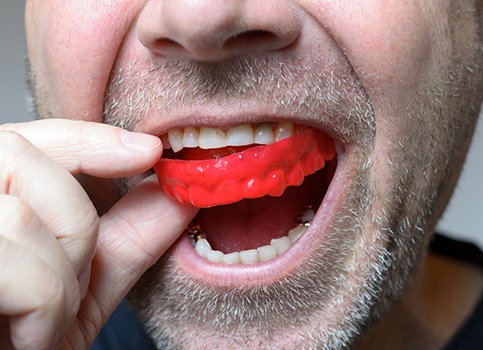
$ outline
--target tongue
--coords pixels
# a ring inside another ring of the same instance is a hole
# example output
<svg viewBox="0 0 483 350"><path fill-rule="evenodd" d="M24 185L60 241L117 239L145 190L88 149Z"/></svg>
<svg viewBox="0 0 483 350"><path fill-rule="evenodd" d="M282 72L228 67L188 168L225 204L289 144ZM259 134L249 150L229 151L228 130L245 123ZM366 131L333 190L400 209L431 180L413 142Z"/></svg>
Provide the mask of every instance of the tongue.
<svg viewBox="0 0 483 350"><path fill-rule="evenodd" d="M201 210L195 219L200 225L205 233L213 249L227 253L244 250L252 249L269 244L271 239L286 235L289 230L296 226L296 216L308 205L319 206L327 188L324 172L320 171L315 174L305 178L304 182L301 186L288 188L281 197L272 197L268 196L258 199L246 199L230 205L218 206Z"/></svg>

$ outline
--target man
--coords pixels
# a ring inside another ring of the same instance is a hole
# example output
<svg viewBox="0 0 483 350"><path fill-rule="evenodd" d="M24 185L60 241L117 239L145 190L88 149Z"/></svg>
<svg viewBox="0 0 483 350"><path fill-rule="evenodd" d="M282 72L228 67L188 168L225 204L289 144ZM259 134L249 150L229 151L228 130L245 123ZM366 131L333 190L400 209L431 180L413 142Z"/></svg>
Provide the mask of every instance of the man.
<svg viewBox="0 0 483 350"><path fill-rule="evenodd" d="M88 348L125 296L158 349L343 349L441 349L451 342L476 308L483 286L481 269L457 261L426 255L437 222L453 190L466 155L483 97L481 1L332 1L317 0L184 1L27 0L26 19L32 90L40 122L1 126L0 274L1 349Z"/></svg>

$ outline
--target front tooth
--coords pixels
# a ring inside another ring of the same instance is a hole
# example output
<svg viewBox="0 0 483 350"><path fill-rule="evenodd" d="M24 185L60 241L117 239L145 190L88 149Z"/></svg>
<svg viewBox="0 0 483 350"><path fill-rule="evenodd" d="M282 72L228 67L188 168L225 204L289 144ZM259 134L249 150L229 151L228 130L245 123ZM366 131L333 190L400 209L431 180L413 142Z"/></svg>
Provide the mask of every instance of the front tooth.
<svg viewBox="0 0 483 350"><path fill-rule="evenodd" d="M168 131L168 139L172 149L175 153L183 149L183 134L179 129L175 128Z"/></svg>
<svg viewBox="0 0 483 350"><path fill-rule="evenodd" d="M307 227L305 226L298 226L292 229L288 232L288 236L291 242L294 243L307 229Z"/></svg>
<svg viewBox="0 0 483 350"><path fill-rule="evenodd" d="M216 263L222 263L224 254L223 252L216 250L211 250L206 252L206 259L211 262Z"/></svg>
<svg viewBox="0 0 483 350"><path fill-rule="evenodd" d="M276 142L292 136L293 134L293 124L291 123L283 122L278 124L278 126L275 133L275 140Z"/></svg>
<svg viewBox="0 0 483 350"><path fill-rule="evenodd" d="M186 127L184 131L183 138L183 146L186 147L192 148L200 146L199 145L199 134L197 130L195 128L191 127Z"/></svg>
<svg viewBox="0 0 483 350"><path fill-rule="evenodd" d="M259 257L259 261L261 262L269 260L277 256L277 250L274 246L270 245L265 245L267 246L258 247L257 249Z"/></svg>
<svg viewBox="0 0 483 350"><path fill-rule="evenodd" d="M272 239L270 244L276 248L278 256L284 253L292 244L291 240L287 237L289 236L283 236L281 237L276 239Z"/></svg>
<svg viewBox="0 0 483 350"><path fill-rule="evenodd" d="M265 145L273 143L275 141L275 137L272 128L269 124L264 123L262 124L261 124L255 129L254 134L254 143L259 144L263 144Z"/></svg>
<svg viewBox="0 0 483 350"><path fill-rule="evenodd" d="M221 148L226 146L226 138L225 134L222 130L213 128L201 127L199 135L199 147L203 149L210 149Z"/></svg>
<svg viewBox="0 0 483 350"><path fill-rule="evenodd" d="M244 264L258 263L259 262L259 258L258 251L255 249L251 249L253 250L247 250L239 252L241 263Z"/></svg>
<svg viewBox="0 0 483 350"><path fill-rule="evenodd" d="M245 124L240 126L229 129L227 133L226 140L226 144L230 146L240 146L249 145L254 143L253 129L249 124Z"/></svg>

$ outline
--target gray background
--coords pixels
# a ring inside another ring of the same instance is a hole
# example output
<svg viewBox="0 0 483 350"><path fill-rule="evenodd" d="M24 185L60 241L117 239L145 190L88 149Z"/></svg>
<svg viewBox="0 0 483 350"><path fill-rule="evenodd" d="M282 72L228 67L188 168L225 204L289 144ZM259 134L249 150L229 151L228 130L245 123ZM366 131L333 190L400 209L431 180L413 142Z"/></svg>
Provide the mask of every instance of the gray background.
<svg viewBox="0 0 483 350"><path fill-rule="evenodd" d="M0 7L0 123L26 121L33 119L27 107L28 96L26 86L25 69L25 58L26 52L24 34L23 11L25 1L17 0L0 0ZM483 122L480 122L465 169L463 176L449 207L439 225L439 230L456 236L476 241L483 247L483 196Z"/></svg>

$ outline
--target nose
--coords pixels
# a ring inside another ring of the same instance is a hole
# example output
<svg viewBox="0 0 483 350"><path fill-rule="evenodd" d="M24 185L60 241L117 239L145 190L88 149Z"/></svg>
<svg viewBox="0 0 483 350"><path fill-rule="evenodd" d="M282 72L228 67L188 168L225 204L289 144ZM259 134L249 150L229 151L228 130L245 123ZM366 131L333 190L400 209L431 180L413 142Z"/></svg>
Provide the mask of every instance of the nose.
<svg viewBox="0 0 483 350"><path fill-rule="evenodd" d="M147 48L156 54L176 58L187 58L202 61L218 61L236 55L253 54L284 49L295 42L300 32L300 20L294 7L288 1L274 0L152 0L147 2L140 15L138 22L138 36L141 43Z"/></svg>

